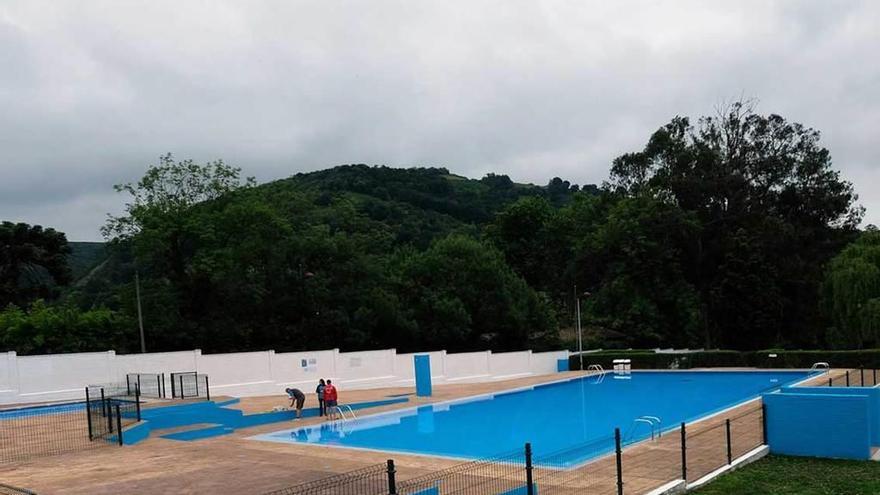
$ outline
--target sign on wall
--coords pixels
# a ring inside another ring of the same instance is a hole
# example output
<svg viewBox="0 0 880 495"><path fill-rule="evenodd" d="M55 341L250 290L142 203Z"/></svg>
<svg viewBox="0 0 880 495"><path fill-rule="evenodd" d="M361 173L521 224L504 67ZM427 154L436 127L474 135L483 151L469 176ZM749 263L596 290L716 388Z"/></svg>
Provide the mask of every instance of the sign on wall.
<svg viewBox="0 0 880 495"><path fill-rule="evenodd" d="M301 367L304 372L317 372L317 358L308 358L306 359L301 359Z"/></svg>

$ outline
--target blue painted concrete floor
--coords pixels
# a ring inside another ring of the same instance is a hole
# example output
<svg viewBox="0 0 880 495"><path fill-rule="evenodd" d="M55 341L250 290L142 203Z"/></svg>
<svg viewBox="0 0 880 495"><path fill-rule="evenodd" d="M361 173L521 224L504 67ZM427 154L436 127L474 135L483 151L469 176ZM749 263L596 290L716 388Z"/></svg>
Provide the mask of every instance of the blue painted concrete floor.
<svg viewBox="0 0 880 495"><path fill-rule="evenodd" d="M225 435L232 433L237 429L288 421L295 419L295 410L247 414L237 409L226 407L238 403L240 399L232 399L221 402L209 401L159 407L143 408L141 412L141 422L125 431L123 436L124 444L133 444L148 438L153 431L177 428L196 427L161 435L161 438L183 441L193 441ZM348 404L353 410L359 410L408 402L408 397L394 397L384 400ZM319 416L319 409L315 407L302 410L302 418Z"/></svg>

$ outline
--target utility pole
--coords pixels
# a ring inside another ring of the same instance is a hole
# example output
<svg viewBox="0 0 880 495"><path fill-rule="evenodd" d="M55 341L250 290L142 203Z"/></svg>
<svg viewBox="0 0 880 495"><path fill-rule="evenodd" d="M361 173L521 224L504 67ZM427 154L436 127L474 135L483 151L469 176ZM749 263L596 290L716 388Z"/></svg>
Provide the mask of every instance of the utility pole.
<svg viewBox="0 0 880 495"><path fill-rule="evenodd" d="M581 321L580 302L580 295L577 290L577 286L575 284L574 289L574 293L576 300L577 327L578 337L578 350L579 354L580 370L584 370L583 363L582 333Z"/></svg>
<svg viewBox="0 0 880 495"><path fill-rule="evenodd" d="M135 277L136 291L137 307L139 328L141 351L142 353L146 353L145 339L144 334L141 301L140 295L139 280L139 275L136 269Z"/></svg>

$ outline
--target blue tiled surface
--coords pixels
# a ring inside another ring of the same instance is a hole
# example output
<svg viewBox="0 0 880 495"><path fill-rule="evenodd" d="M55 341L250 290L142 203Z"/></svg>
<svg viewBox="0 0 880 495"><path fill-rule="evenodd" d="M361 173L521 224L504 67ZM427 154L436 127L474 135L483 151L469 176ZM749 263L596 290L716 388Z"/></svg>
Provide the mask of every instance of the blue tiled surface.
<svg viewBox="0 0 880 495"><path fill-rule="evenodd" d="M146 408L142 409L142 422L136 426L126 430L123 437L124 443L131 444L147 438L152 430L183 427L196 424L210 424L213 426L163 435L162 438L184 441L192 441L229 434L237 429L294 420L296 411L286 411L246 414L239 410L223 407L237 403L238 399L217 403L210 401L163 407ZM349 404L356 410L408 402L407 397ZM318 417L318 408L309 408L302 411L302 417Z"/></svg>

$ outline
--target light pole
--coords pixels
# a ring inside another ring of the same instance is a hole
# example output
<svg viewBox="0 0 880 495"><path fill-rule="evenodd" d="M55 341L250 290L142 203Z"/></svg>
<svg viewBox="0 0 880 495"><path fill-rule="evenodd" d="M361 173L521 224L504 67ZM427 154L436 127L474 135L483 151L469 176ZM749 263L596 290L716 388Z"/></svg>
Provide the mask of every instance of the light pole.
<svg viewBox="0 0 880 495"><path fill-rule="evenodd" d="M135 278L136 290L137 308L139 328L141 351L142 353L146 353L146 352L143 323L141 303L139 281L139 274L136 269Z"/></svg>
<svg viewBox="0 0 880 495"><path fill-rule="evenodd" d="M577 330L578 334L578 348L580 368L582 370L584 369L583 364L583 357L582 334L581 316L580 305L581 296L586 297L590 297L590 292L584 292L583 294L579 294L577 290L577 286L575 284L574 288L574 292L576 300Z"/></svg>

